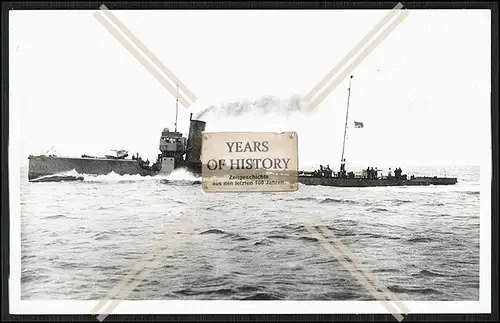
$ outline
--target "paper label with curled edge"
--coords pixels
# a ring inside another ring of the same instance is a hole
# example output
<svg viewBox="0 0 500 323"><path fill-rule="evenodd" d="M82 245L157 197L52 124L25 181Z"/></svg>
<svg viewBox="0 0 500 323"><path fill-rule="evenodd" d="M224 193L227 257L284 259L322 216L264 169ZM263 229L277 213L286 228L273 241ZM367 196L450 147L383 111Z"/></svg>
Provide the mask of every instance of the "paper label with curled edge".
<svg viewBox="0 0 500 323"><path fill-rule="evenodd" d="M202 168L202 187L205 192L292 192L298 190L298 141L296 132L277 133L271 132L204 132L202 136L202 150L201 154Z"/></svg>

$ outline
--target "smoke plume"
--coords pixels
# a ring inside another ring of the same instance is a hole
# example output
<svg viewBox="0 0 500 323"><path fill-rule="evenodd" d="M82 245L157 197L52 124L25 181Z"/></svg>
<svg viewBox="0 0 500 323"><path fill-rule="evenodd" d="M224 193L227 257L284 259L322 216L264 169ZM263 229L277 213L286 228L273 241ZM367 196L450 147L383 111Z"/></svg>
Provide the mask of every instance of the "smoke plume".
<svg viewBox="0 0 500 323"><path fill-rule="evenodd" d="M211 105L196 114L195 119L199 119L210 116L219 117L237 117L250 114L253 115L262 116L271 114L275 116L290 116L297 113L308 115L312 112L308 105L301 101L300 96L296 95L286 99L282 99L272 96L264 96L257 100L242 100L218 105Z"/></svg>

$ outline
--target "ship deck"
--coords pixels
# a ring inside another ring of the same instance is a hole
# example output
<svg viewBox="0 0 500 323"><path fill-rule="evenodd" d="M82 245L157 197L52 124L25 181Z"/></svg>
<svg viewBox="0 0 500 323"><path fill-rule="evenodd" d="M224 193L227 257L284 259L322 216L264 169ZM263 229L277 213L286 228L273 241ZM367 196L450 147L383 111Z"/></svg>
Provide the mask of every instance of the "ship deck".
<svg viewBox="0 0 500 323"><path fill-rule="evenodd" d="M348 187L373 187L396 186L418 186L441 185L453 185L457 183L457 178L429 177L416 177L409 179L381 178L372 179L362 178L350 178L328 177L320 177L304 175L299 175L298 181L302 184L307 185L325 186Z"/></svg>

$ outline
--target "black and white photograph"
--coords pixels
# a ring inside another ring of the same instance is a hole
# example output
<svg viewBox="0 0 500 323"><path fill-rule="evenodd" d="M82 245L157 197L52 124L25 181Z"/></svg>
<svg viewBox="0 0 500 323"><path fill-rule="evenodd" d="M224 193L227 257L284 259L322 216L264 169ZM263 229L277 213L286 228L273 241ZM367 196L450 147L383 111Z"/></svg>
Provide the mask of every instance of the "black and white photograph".
<svg viewBox="0 0 500 323"><path fill-rule="evenodd" d="M400 322L409 313L491 313L491 12L487 10L411 10L396 2L393 9L290 10L122 10L103 5L87 10L9 10L9 86L10 308L11 314L93 314L101 321L112 314L285 314L353 314L368 313L391 314ZM217 181L207 177L224 169ZM276 170L273 179L264 174Z"/></svg>

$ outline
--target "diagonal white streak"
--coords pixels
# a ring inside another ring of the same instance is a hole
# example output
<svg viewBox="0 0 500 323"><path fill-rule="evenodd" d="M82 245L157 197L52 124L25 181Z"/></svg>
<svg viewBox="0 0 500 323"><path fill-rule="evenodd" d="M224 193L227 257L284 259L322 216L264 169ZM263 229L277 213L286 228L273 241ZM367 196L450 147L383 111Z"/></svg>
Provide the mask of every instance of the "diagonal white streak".
<svg viewBox="0 0 500 323"><path fill-rule="evenodd" d="M369 33L366 34L364 38L360 40L356 46L349 51L337 65L311 90L304 98L305 101L310 101L320 89L324 87L327 82L344 66L348 63L351 58L360 52L361 48L367 44L381 29L384 26L397 14L397 10L401 9L404 6L399 2L391 11L387 13L381 21L371 29Z"/></svg>
<svg viewBox="0 0 500 323"><path fill-rule="evenodd" d="M153 270L157 267L163 258L167 256L169 251L172 252L175 247L180 243L175 234L181 227L174 230L169 234L147 254L140 259L124 278L123 277L119 283L115 285L105 298L100 301L91 311L94 315L99 313L98 320L100 321L104 320L119 304L122 301L115 298L124 298L128 296L130 292L137 288L144 279L150 275ZM184 229L184 233L189 233L193 228L191 223L185 223L184 221L182 228ZM168 241L171 241L170 246L168 246ZM171 243L175 241L179 243Z"/></svg>
<svg viewBox="0 0 500 323"><path fill-rule="evenodd" d="M177 94L176 90L169 82L158 70L152 63L143 56L141 54L119 31L98 12L93 15L108 31L111 35L131 53L160 83L161 85L175 97ZM183 95L180 92L178 98L180 104L187 108L191 105Z"/></svg>
<svg viewBox="0 0 500 323"><path fill-rule="evenodd" d="M308 224L305 224L306 229L310 232L312 236L318 240L328 252L334 256L342 265L345 269L349 271L353 277L355 277L362 286L366 288L371 295L376 299L380 301L385 308L400 322L404 319L404 318L394 306L392 303L385 299L385 297L391 298L389 294L378 292L362 273L358 272L354 266L348 262L345 256L338 250L334 247L321 235Z"/></svg>
<svg viewBox="0 0 500 323"><path fill-rule="evenodd" d="M188 89L186 85L179 80L177 76L160 61L137 37L104 5L101 5L100 8L105 16L115 24L122 32L125 35L157 66L160 70L179 86L179 90L183 91L189 100L193 103L197 100L197 97Z"/></svg>
<svg viewBox="0 0 500 323"><path fill-rule="evenodd" d="M389 25L389 27L376 37L374 41L362 51L360 55L358 56L349 64L347 66L342 73L333 79L332 83L328 86L315 98L311 101L308 102L311 110L315 109L347 76L352 73L353 70L375 49L396 27L408 16L409 12L405 10L399 14L395 20Z"/></svg>
<svg viewBox="0 0 500 323"><path fill-rule="evenodd" d="M398 308L402 310L406 316L410 311L398 297L388 289L385 285L381 283L375 275L367 270L362 264L361 260L353 253L349 252L348 248L344 245L340 239L338 238L329 230L323 225L318 225L323 234L332 239L337 248L341 250L352 262L356 268L360 271L370 280L375 284L375 287L380 288L386 295L390 295L391 300L395 303Z"/></svg>

